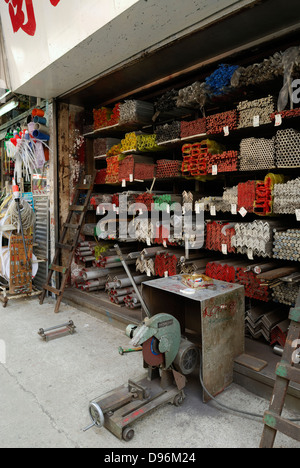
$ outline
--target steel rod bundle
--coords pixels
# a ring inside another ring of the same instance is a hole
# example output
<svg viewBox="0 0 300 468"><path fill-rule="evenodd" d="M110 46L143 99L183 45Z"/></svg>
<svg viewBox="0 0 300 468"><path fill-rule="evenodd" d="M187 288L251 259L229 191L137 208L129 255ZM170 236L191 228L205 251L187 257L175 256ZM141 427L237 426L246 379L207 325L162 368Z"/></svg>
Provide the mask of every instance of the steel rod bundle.
<svg viewBox="0 0 300 468"><path fill-rule="evenodd" d="M239 153L236 151L226 151L220 154L211 155L211 154L207 155L207 173L210 174L217 175L218 173L229 172L233 172L238 170Z"/></svg>
<svg viewBox="0 0 300 468"><path fill-rule="evenodd" d="M275 156L275 138L270 139L260 138L248 138L242 140L240 146L240 170L243 171L259 170L275 168L276 167Z"/></svg>
<svg viewBox="0 0 300 468"><path fill-rule="evenodd" d="M300 229L287 229L289 230L274 233L274 240L273 257L277 259L284 260L296 261L300 261Z"/></svg>
<svg viewBox="0 0 300 468"><path fill-rule="evenodd" d="M228 93L231 88L231 80L233 75L238 68L238 66L236 65L220 64L216 70L208 77L205 79L206 89L208 95L213 97L217 96L221 96Z"/></svg>
<svg viewBox="0 0 300 468"><path fill-rule="evenodd" d="M272 289L272 296L274 301L294 307L295 306L300 289L300 285L299 282L295 283L290 283L281 281L281 282Z"/></svg>
<svg viewBox="0 0 300 468"><path fill-rule="evenodd" d="M157 143L161 143L170 141L180 139L181 131L181 124L179 121L175 121L170 124L159 125L155 130L156 139Z"/></svg>
<svg viewBox="0 0 300 468"><path fill-rule="evenodd" d="M295 108L297 109L292 109L279 112L279 111L272 113L270 117L272 121L275 121L277 116L280 116L282 120L292 118L299 117L300 115L300 108Z"/></svg>
<svg viewBox="0 0 300 468"><path fill-rule="evenodd" d="M239 211L242 207L243 208L248 212L253 212L256 194L256 181L246 181L248 182L238 184L238 209Z"/></svg>
<svg viewBox="0 0 300 468"><path fill-rule="evenodd" d="M106 183L107 169L105 168L101 169L96 171L95 184L98 185L104 185Z"/></svg>
<svg viewBox="0 0 300 468"><path fill-rule="evenodd" d="M283 52L277 52L273 55L263 61L249 66L244 68L242 67L238 68L233 76L231 81L231 85L235 87L239 87L256 85L275 79L275 78L284 74L283 57Z"/></svg>
<svg viewBox="0 0 300 468"><path fill-rule="evenodd" d="M278 130L276 136L275 144L276 150L276 163L278 168L299 167L300 163L300 132L294 129Z"/></svg>
<svg viewBox="0 0 300 468"><path fill-rule="evenodd" d="M239 124L238 128L242 128L253 127L255 124L255 118L257 121L256 126L266 124L271 122L270 116L275 110L275 101L272 96L268 96L268 97L251 101L244 101L239 103L237 107L239 114Z"/></svg>
<svg viewBox="0 0 300 468"><path fill-rule="evenodd" d="M236 130L238 125L238 114L236 110L220 113L209 116L206 119L206 134L216 134L223 133L226 128L226 131Z"/></svg>
<svg viewBox="0 0 300 468"><path fill-rule="evenodd" d="M93 151L94 157L105 155L112 146L120 144L120 139L106 138L95 138L93 144Z"/></svg>
<svg viewBox="0 0 300 468"><path fill-rule="evenodd" d="M190 136L206 134L206 118L204 117L205 118L200 118L193 121L182 121L181 124L181 138L190 137Z"/></svg>
<svg viewBox="0 0 300 468"><path fill-rule="evenodd" d="M176 107L176 101L178 97L178 91L177 91L173 89L164 94L154 102L155 111L160 113L172 110Z"/></svg>

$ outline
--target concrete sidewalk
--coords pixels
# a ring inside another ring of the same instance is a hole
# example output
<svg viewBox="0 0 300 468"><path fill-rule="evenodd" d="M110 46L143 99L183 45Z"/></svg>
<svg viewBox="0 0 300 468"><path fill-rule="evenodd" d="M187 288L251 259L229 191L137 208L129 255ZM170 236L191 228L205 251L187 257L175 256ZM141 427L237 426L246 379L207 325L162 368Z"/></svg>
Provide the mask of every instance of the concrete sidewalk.
<svg viewBox="0 0 300 468"><path fill-rule="evenodd" d="M121 441L105 429L94 428L84 433L82 429L89 424L88 405L90 400L127 382L128 378L138 378L144 374L141 355L137 353L119 356L118 346L127 347L129 341L123 330L109 323L62 303L60 314L54 314L54 304L51 300L41 306L36 298L24 300L10 300L6 309L0 306L0 342L2 350L0 361L0 448L127 448L258 448L262 432L262 423L257 419L237 415L217 408L214 403L202 404L199 379L190 379L186 391L187 397L182 407L167 405L155 411L134 425L135 435L131 442ZM268 408L269 402L257 397L234 384L217 398L225 404L240 409L261 414ZM46 343L37 334L38 330L67 322L71 318L78 329L76 334L60 338ZM298 443L278 433L276 447L300 447ZM2 355L5 344L6 356ZM290 418L298 416L289 413Z"/></svg>

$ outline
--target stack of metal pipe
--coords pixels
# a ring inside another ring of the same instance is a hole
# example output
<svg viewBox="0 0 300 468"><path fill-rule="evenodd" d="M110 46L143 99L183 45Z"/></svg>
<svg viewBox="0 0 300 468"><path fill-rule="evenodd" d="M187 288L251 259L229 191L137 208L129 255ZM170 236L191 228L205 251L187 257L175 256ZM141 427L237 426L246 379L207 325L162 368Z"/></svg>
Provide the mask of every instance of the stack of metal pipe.
<svg viewBox="0 0 300 468"><path fill-rule="evenodd" d="M295 168L299 167L300 161L300 131L293 129L287 129L285 130L279 130L276 135L276 144L275 142L276 150L276 163L278 168Z"/></svg>
<svg viewBox="0 0 300 468"><path fill-rule="evenodd" d="M273 193L274 197L273 202L273 210L274 214L294 214L296 209L300 209L300 200L299 196L300 190L300 178L295 179L283 184L275 184L274 186Z"/></svg>
<svg viewBox="0 0 300 468"><path fill-rule="evenodd" d="M241 141L240 148L240 171L267 170L276 167L275 156L275 138L270 139L262 138L246 138Z"/></svg>

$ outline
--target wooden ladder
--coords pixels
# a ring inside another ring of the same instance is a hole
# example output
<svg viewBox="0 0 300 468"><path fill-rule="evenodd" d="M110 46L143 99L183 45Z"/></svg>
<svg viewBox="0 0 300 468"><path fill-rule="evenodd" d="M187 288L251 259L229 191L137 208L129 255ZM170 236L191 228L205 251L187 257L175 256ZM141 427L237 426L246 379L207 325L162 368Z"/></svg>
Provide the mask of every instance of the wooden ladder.
<svg viewBox="0 0 300 468"><path fill-rule="evenodd" d="M276 378L269 410L264 413L264 427L260 445L260 448L273 448L277 432L280 432L295 440L300 441L300 425L286 419L281 416L283 410L287 392L290 382L300 383L300 366L295 366L299 361L297 355L299 351L300 337L300 295L299 293L295 308L291 309L289 317L291 321L286 343L284 348L281 362L277 365L276 372Z"/></svg>
<svg viewBox="0 0 300 468"><path fill-rule="evenodd" d="M73 204L69 207L69 211L66 222L64 223L61 235L58 243L56 243L56 248L53 260L49 267L49 272L47 278L46 283L43 287L43 291L40 297L40 304L43 304L47 290L57 296L55 309L55 313L58 313L65 288L69 277L71 265L79 238L82 226L84 222L94 185L94 179L90 176L85 176L81 183L79 183L75 189ZM61 274L61 280L59 289L53 287L51 284L52 277L54 272ZM66 239L69 229L73 229L76 233L71 244L66 242ZM59 264L62 251L68 252L66 263L66 266L60 265ZM74 214L80 212L80 217L78 223L72 223L72 218ZM85 196L84 203L80 204L80 198L83 194ZM91 182L87 183L87 182L90 178Z"/></svg>

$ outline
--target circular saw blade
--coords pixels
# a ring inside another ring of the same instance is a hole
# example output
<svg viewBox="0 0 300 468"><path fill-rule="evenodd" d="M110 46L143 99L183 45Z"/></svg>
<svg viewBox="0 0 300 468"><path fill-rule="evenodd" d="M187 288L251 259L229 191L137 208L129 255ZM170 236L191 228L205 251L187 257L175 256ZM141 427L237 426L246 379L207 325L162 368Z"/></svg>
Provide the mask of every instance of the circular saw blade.
<svg viewBox="0 0 300 468"><path fill-rule="evenodd" d="M159 342L156 337L151 337L151 338L144 342L142 346L143 350L143 356L144 360L148 365L153 367L157 367L164 363L164 354L160 353L158 349L158 346Z"/></svg>

